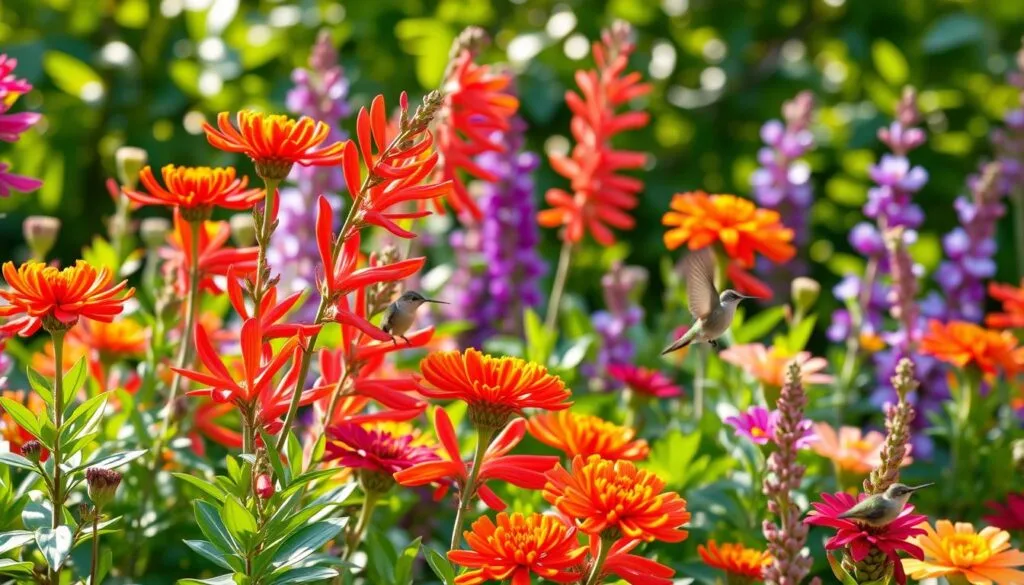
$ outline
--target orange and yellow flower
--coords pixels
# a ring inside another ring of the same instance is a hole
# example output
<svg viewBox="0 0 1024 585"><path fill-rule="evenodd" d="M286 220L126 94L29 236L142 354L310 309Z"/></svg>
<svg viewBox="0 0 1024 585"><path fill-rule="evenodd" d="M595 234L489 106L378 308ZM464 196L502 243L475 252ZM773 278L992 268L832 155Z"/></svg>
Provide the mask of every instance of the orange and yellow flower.
<svg viewBox="0 0 1024 585"><path fill-rule="evenodd" d="M988 289L989 295L1001 303L1003 311L1002 313L992 313L986 316L985 323L988 327L999 329L1012 328L1024 328L1024 279L1022 279L1020 287L994 282L989 284Z"/></svg>
<svg viewBox="0 0 1024 585"><path fill-rule="evenodd" d="M706 547L702 544L698 548L698 552L705 564L711 567L723 570L728 574L755 581L761 581L763 577L763 567L771 562L771 557L768 552L745 547L741 544L731 543L725 543L719 546L714 540L709 540Z"/></svg>
<svg viewBox="0 0 1024 585"><path fill-rule="evenodd" d="M250 208L263 197L263 191L259 189L246 189L248 181L247 177L237 177L234 167L221 168L176 166L170 164L161 168L161 173L165 187L157 181L150 166L143 167L139 175L139 180L147 192L132 190L124 190L125 195L130 199L142 205L162 205L180 208L189 216L198 214L200 219L207 217L214 206L237 210Z"/></svg>
<svg viewBox="0 0 1024 585"><path fill-rule="evenodd" d="M4 412L0 405L0 444L6 443L11 452L21 455L21 446L26 442L31 441L34 437L16 423L11 416ZM0 396L24 404L32 414L38 414L45 411L46 405L42 398L33 392L26 393L21 391L4 390L0 392ZM0 453L5 452L0 448Z"/></svg>
<svg viewBox="0 0 1024 585"><path fill-rule="evenodd" d="M958 577L974 585L1016 585L1024 582L1024 572L1014 567L1024 567L1024 552L1011 548L1009 533L996 527L987 527L976 533L973 524L958 522L954 525L948 520L938 520L934 529L927 522L921 525L928 533L918 536L914 540L925 552L925 560L903 559L903 569L915 579L928 579Z"/></svg>
<svg viewBox="0 0 1024 585"><path fill-rule="evenodd" d="M829 459L841 470L857 474L866 474L881 464L881 454L885 439L881 432L871 431L865 434L858 428L845 426L841 427L838 433L829 423L819 423L814 427L818 440L810 444L811 448L820 455ZM909 455L911 445L908 445L908 454L900 465L905 466L910 464L912 460Z"/></svg>
<svg viewBox="0 0 1024 585"><path fill-rule="evenodd" d="M785 371L789 363L794 360L801 366L801 377L804 384L830 384L834 377L821 372L829 365L824 358L814 357L808 352L800 352L794 356L776 347L768 348L759 343L731 346L719 354L723 360L741 368L760 382L769 386L781 387L784 383Z"/></svg>
<svg viewBox="0 0 1024 585"><path fill-rule="evenodd" d="M1019 348L1017 340L1011 332L989 330L972 323L960 321L952 321L944 324L936 320L931 320L928 325L928 330L921 340L920 349L921 353L932 356L941 361L949 363L961 368L973 366L988 374L995 374L1000 371L1011 376L1024 368L1024 348Z"/></svg>
<svg viewBox="0 0 1024 585"><path fill-rule="evenodd" d="M648 470L640 470L631 462L622 460L611 461L595 456L587 458L578 455L572 461L571 472L559 466L547 473L548 482L543 491L544 498L564 514L580 521L580 530L588 534L621 536L648 541L681 542L688 536L688 532L681 527L691 519L684 499L674 492L663 492L666 483Z"/></svg>
<svg viewBox="0 0 1024 585"><path fill-rule="evenodd" d="M513 357L493 357L471 348L462 353L457 351L437 352L429 355L421 361L420 366L426 385L420 392L429 398L466 401L470 408L470 416L475 424L497 428L503 426L513 414L521 413L526 407L560 411L572 405L567 400L572 394L559 377L551 374L543 366Z"/></svg>
<svg viewBox="0 0 1024 585"><path fill-rule="evenodd" d="M685 244L692 251L719 243L730 258L749 268L754 265L756 252L777 263L790 260L795 254L792 230L784 226L777 211L759 208L752 202L733 195L719 194L709 195L703 191L675 194L670 204L671 210L664 214L662 221L663 225L673 227L664 234L665 246L672 251Z"/></svg>
<svg viewBox="0 0 1024 585"><path fill-rule="evenodd" d="M570 570L580 562L588 549L577 542L574 529L555 516L535 513L528 515L499 513L496 518L497 523L485 516L474 522L471 531L464 532L467 543L472 550L454 550L447 553L451 562L473 569L455 578L456 585L479 585L489 581L506 582L512 585L530 585L532 573L543 579L560 583L572 583L579 580L580 575Z"/></svg>
<svg viewBox="0 0 1024 585"><path fill-rule="evenodd" d="M99 321L109 322L123 310L125 302L134 295L134 288L127 289L127 280L111 287L112 273L106 268L98 269L82 259L73 266L62 269L49 266L41 262L29 261L16 269L11 261L3 264L2 273L10 289L0 291L0 298L9 303L0 307L0 317L13 318L0 327L0 332L29 336L45 325L48 330L67 330L83 317Z"/></svg>
<svg viewBox="0 0 1024 585"><path fill-rule="evenodd" d="M606 459L642 460L647 457L649 450L647 442L641 439L634 440L635 430L628 427L622 427L595 416L573 413L564 409L563 411L538 414L527 421L527 429L530 434L540 441L565 453L568 457L598 455Z"/></svg>

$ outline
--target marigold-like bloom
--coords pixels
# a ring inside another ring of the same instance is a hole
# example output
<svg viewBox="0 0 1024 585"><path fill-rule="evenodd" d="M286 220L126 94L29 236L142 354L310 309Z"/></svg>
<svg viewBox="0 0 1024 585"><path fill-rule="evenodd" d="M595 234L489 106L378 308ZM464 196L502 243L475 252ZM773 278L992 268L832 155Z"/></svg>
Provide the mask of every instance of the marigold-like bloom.
<svg viewBox="0 0 1024 585"><path fill-rule="evenodd" d="M1024 328L1024 279L1022 279L1020 288L1011 285L993 282L989 284L988 289L989 295L1002 304L1003 313L992 313L986 316L985 323L988 327L999 329L1012 328Z"/></svg>
<svg viewBox="0 0 1024 585"><path fill-rule="evenodd" d="M816 453L833 461L838 469L858 474L865 474L881 465L881 454L886 439L879 431L871 431L865 434L857 427L842 426L838 433L830 424L822 422L815 425L815 432L818 438L811 446ZM908 445L908 454L901 463L903 467L913 462L909 454L912 446Z"/></svg>
<svg viewBox="0 0 1024 585"><path fill-rule="evenodd" d="M826 550L847 549L854 562L862 562L875 548L885 554L893 564L896 581L901 585L907 580L897 551L903 550L917 559L924 559L924 553L921 548L910 541L911 537L925 534L925 530L918 525L927 521L927 516L913 514L913 506L908 504L896 519L883 527L872 527L839 517L868 495L862 493L857 497L844 492L832 494L822 493L823 502L813 502L813 509L803 521L808 524L831 527L837 531L826 543Z"/></svg>
<svg viewBox="0 0 1024 585"><path fill-rule="evenodd" d="M675 384L667 377L659 371L637 366L622 364L608 364L607 369L608 374L623 384L632 391L640 395L652 398L671 398L683 396L683 391L681 387Z"/></svg>
<svg viewBox="0 0 1024 585"><path fill-rule="evenodd" d="M192 242L192 224L184 219L176 209L174 219L174 230L168 237L169 246L161 249L160 254L164 261L163 270L166 281L173 283L176 293L183 297L187 294L189 285L189 272L193 254L199 253L199 262L200 286L204 290L217 294L223 292L215 281L214 276L226 276L230 268L240 276L255 272L258 253L257 247L233 248L226 245L230 238L230 225L225 221L206 221L201 224L198 249L193 251Z"/></svg>
<svg viewBox="0 0 1024 585"><path fill-rule="evenodd" d="M60 269L35 261L30 261L15 269L13 262L5 262L2 267L2 273L10 289L0 291L0 298L8 303L0 307L0 317L13 318L0 327L0 332L30 337L43 325L49 330L67 330L83 317L99 321L109 322L122 311L127 300L134 295L135 288L127 288L127 280L110 287L113 274L106 268L98 269L83 260L78 260L74 266Z"/></svg>
<svg viewBox="0 0 1024 585"><path fill-rule="evenodd" d="M771 562L771 557L767 551L748 548L741 544L733 543L725 543L720 546L713 540L709 540L706 547L702 545L698 546L698 552L705 564L711 567L723 570L728 574L759 582L763 580L762 572L764 566Z"/></svg>
<svg viewBox="0 0 1024 585"><path fill-rule="evenodd" d="M535 513L528 515L498 513L495 524L487 515L474 522L471 530L464 533L467 543L472 550L454 550L447 553L451 562L473 569L455 578L456 585L479 585L490 581L507 582L513 585L530 585L532 573L546 580L562 583L574 583L581 576L568 570L577 564L586 553L587 548L579 545L574 530L555 516Z"/></svg>
<svg viewBox="0 0 1024 585"><path fill-rule="evenodd" d="M993 526L1010 531L1024 531L1024 492L1007 494L1005 505L995 501L988 502L987 506L993 513L984 517L984 520Z"/></svg>
<svg viewBox="0 0 1024 585"><path fill-rule="evenodd" d="M145 354L148 347L147 328L133 319L125 318L108 322L85 320L81 321L82 327L74 329L68 337L77 337L99 357L101 361L111 362L131 358L138 358Z"/></svg>
<svg viewBox="0 0 1024 585"><path fill-rule="evenodd" d="M595 416L573 413L567 410L538 414L527 421L527 431L540 441L565 453L568 457L598 455L606 459L642 460L647 457L649 450L647 442L641 439L634 440L635 430L628 427L622 427Z"/></svg>
<svg viewBox="0 0 1024 585"><path fill-rule="evenodd" d="M251 208L256 202L263 198L263 189L246 189L248 178L236 176L236 171L233 167L221 168L177 166L170 164L161 168L161 173L165 187L161 186L149 165L140 170L139 179L146 192L125 189L124 194L130 199L142 205L160 205L177 207L190 219L206 219L214 206L235 210Z"/></svg>
<svg viewBox="0 0 1024 585"><path fill-rule="evenodd" d="M6 442L11 452L21 454L21 448L25 443L34 439L32 435L18 425L11 416L4 412L3 407L0 405L0 444ZM34 414L44 413L46 409L46 404L40 396L33 392L26 393L21 391L0 390L0 396L24 404L28 410Z"/></svg>
<svg viewBox="0 0 1024 585"><path fill-rule="evenodd" d="M952 321L944 324L936 320L930 320L928 326L928 330L920 341L920 352L961 368L973 366L988 374L995 374L1000 370L1007 375L1013 375L1024 367L1024 348L1018 348L1016 337L1008 331L996 331L985 329L972 323L960 321Z"/></svg>
<svg viewBox="0 0 1024 585"><path fill-rule="evenodd" d="M203 129L210 144L221 150L245 154L253 160L261 177L280 180L285 177L293 164L297 163L303 166L327 166L341 164L345 143L338 142L328 145L323 145L331 130L327 124L304 116L296 120L284 115L269 115L244 109L236 114L237 129L231 122L228 111L218 114L216 129L208 123L204 123Z"/></svg>
<svg viewBox="0 0 1024 585"><path fill-rule="evenodd" d="M473 423L499 429L514 414L521 413L526 408L537 408L549 410L567 409L572 403L567 401L571 393L560 378L549 373L544 366L513 357L493 357L471 348L462 353L456 351L434 352L420 362L421 373L427 385L421 392L429 398L465 401L469 406Z"/></svg>
<svg viewBox="0 0 1024 585"><path fill-rule="evenodd" d="M327 429L328 439L324 459L326 461L338 460L338 466L363 469L385 475L390 479L393 474L421 462L440 460L433 447L417 444L417 436L411 433L395 434L381 428L366 428L360 424L347 423L333 426Z"/></svg>
<svg viewBox="0 0 1024 585"><path fill-rule="evenodd" d="M662 224L673 228L665 233L664 241L667 248L672 251L685 244L693 251L718 243L729 257L747 268L754 267L755 254L759 253L776 263L786 262L796 254L792 243L794 231L785 227L777 211L759 208L752 202L733 195L716 194L710 195L702 191L676 194L671 201L669 211L663 216Z"/></svg>
<svg viewBox="0 0 1024 585"><path fill-rule="evenodd" d="M771 411L761 406L753 406L747 410L736 415L725 418L723 422L732 426L736 431L737 435L745 436L752 442L759 445L764 445L775 440L776 428L780 413L776 410ZM796 441L796 448L805 447L815 440L814 424L812 420L804 419L800 423L800 430L802 434Z"/></svg>
<svg viewBox="0 0 1024 585"><path fill-rule="evenodd" d="M903 559L903 569L916 580L945 577L952 582L950 578L955 576L974 585L1017 585L1024 582L1024 571L1013 567L1024 567L1024 552L1011 548L1010 533L995 527L985 527L978 533L972 524L961 522L954 524L947 520L938 520L934 529L926 523L922 524L925 534L914 539L915 543L924 549L925 556L923 560Z"/></svg>
<svg viewBox="0 0 1024 585"><path fill-rule="evenodd" d="M801 368L801 379L804 384L830 384L834 379L831 375L820 373L827 368L828 364L824 358L814 357L808 352L800 352L794 356L775 347L767 348L762 343L753 343L733 346L720 352L719 356L725 361L741 368L760 382L769 386L780 387L784 381L786 367L790 361L796 360Z"/></svg>
<svg viewBox="0 0 1024 585"><path fill-rule="evenodd" d="M544 489L544 498L565 514L581 521L580 528L584 533L600 535L609 531L629 538L647 541L660 540L668 542L681 542L689 533L681 527L690 520L690 514L686 509L686 501L675 492L663 492L665 483L652 472L637 469L633 463L624 460L614 461L602 460L599 455L587 458L577 456L572 461L571 472L559 466L547 473L548 482Z"/></svg>

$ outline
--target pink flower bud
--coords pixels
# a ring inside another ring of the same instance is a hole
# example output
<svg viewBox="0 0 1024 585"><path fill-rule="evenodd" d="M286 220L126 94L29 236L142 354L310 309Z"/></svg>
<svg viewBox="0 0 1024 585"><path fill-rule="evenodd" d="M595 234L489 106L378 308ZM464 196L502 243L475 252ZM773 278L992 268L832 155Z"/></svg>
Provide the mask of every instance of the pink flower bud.
<svg viewBox="0 0 1024 585"><path fill-rule="evenodd" d="M274 485L269 475L264 473L259 475L256 480L255 493L262 499L268 499L274 495L275 490Z"/></svg>

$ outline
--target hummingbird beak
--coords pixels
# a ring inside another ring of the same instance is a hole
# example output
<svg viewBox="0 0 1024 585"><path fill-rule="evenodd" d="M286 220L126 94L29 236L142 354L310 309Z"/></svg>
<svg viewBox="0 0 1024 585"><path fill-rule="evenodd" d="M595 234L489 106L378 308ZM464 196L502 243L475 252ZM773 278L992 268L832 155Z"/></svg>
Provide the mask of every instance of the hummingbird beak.
<svg viewBox="0 0 1024 585"><path fill-rule="evenodd" d="M910 491L913 492L929 486L934 485L934 482L930 482L928 483L922 484L917 486L909 487Z"/></svg>
<svg viewBox="0 0 1024 585"><path fill-rule="evenodd" d="M440 304L450 304L449 302L437 300L429 299L424 299L424 302Z"/></svg>

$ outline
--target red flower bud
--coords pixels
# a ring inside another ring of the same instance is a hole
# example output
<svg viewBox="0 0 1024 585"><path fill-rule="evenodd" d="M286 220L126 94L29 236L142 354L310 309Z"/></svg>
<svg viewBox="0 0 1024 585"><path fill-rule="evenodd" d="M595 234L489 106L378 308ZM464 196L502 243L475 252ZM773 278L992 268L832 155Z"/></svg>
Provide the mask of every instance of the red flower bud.
<svg viewBox="0 0 1024 585"><path fill-rule="evenodd" d="M269 475L264 473L259 475L256 480L255 493L262 499L268 499L274 495L275 490L274 485Z"/></svg>

